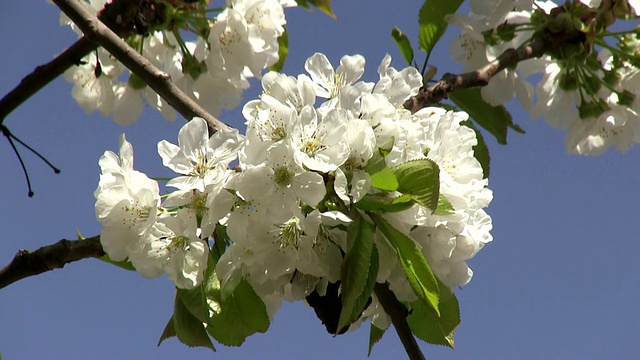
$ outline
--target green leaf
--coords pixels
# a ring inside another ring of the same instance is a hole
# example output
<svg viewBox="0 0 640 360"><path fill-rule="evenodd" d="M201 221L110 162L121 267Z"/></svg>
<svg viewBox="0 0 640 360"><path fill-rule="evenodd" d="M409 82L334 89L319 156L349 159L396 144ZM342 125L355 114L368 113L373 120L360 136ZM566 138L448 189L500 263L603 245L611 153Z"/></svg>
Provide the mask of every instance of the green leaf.
<svg viewBox="0 0 640 360"><path fill-rule="evenodd" d="M353 313L351 314L351 318L355 320L359 319L362 313L370 303L371 299L371 294L373 291L376 282L377 276L379 269L379 255L376 247L374 243L371 255L370 260L369 268L364 289L357 298L355 302Z"/></svg>
<svg viewBox="0 0 640 360"><path fill-rule="evenodd" d="M382 155L379 150L378 152L374 152L372 158L368 161L363 170L370 175L372 175L382 170L387 167L386 164L385 160L383 155Z"/></svg>
<svg viewBox="0 0 640 360"><path fill-rule="evenodd" d="M397 191L410 195L415 202L432 210L436 209L438 205L439 191L440 182L439 179L439 169L436 163L428 159L418 159L400 164L391 169L396 177L399 184Z"/></svg>
<svg viewBox="0 0 640 360"><path fill-rule="evenodd" d="M434 311L423 301L419 299L411 303L412 309L407 321L413 333L422 340L428 343L442 345L454 348L454 333L460 322L459 304L454 294L452 292L451 295L446 297L442 296L440 300L440 316L438 317ZM441 288L446 286L441 285Z"/></svg>
<svg viewBox="0 0 640 360"><path fill-rule="evenodd" d="M381 190L389 191L393 191L397 190L399 185L395 175L388 167L384 167L382 170L370 175L371 181L372 186Z"/></svg>
<svg viewBox="0 0 640 360"><path fill-rule="evenodd" d="M441 216L453 214L455 210L453 206L446 197L442 194L439 195L437 207L433 214Z"/></svg>
<svg viewBox="0 0 640 360"><path fill-rule="evenodd" d="M131 262L127 260L119 261L115 261L113 260L105 253L106 254L98 258L99 260L103 261L130 271L136 271L135 267L133 266Z"/></svg>
<svg viewBox="0 0 640 360"><path fill-rule="evenodd" d="M216 266L219 260L219 256L215 252L214 250L209 250L208 256L207 269L205 270L204 279L201 286L205 295L205 297L219 299L221 290L221 285L216 273ZM217 243L220 239L216 239ZM221 227L226 230L226 227ZM215 250L215 244L214 247Z"/></svg>
<svg viewBox="0 0 640 360"><path fill-rule="evenodd" d="M471 121L467 120L460 123L460 124L468 127L474 130L477 138L478 144L473 147L474 152L474 156L481 166L483 170L483 178L488 178L490 173L490 157L489 150L480 131L479 131Z"/></svg>
<svg viewBox="0 0 640 360"><path fill-rule="evenodd" d="M206 347L216 351L208 335L203 322L196 318L189 310L182 301L180 297L176 294L175 300L174 313L172 317L173 331L181 342L191 347ZM171 334L171 329L165 328L165 332L161 338L161 342L167 331Z"/></svg>
<svg viewBox="0 0 640 360"><path fill-rule="evenodd" d="M161 336L157 345L158 346L160 346L163 341L172 337L178 336L177 335L175 329L173 325L173 315L169 320Z"/></svg>
<svg viewBox="0 0 640 360"><path fill-rule="evenodd" d="M197 288L189 290L185 289L177 289L177 295L181 300L183 304L189 311L196 318L203 323L208 322L209 315L208 317L209 312L205 297L202 290L202 286L197 287Z"/></svg>
<svg viewBox="0 0 640 360"><path fill-rule="evenodd" d="M282 35L277 39L279 47L278 50L278 55L279 59L277 63L269 67L269 70L279 72L281 71L285 63L289 51L288 46L289 44L288 33L285 27Z"/></svg>
<svg viewBox="0 0 640 360"><path fill-rule="evenodd" d="M448 25L445 19L447 15L455 13L464 0L425 0L425 1L419 12L419 16L418 20L419 24L418 41L420 48L428 53L430 53L439 39L444 33Z"/></svg>
<svg viewBox="0 0 640 360"><path fill-rule="evenodd" d="M219 307L220 302L227 299L227 297L231 296L237 286L243 279L241 272L240 265L236 264L233 270L228 273L225 278L219 279L215 270L218 261L220 257L224 252L225 245L229 240L226 233L226 227L218 224L216 227L216 241L209 254L209 260L207 269L205 273L205 278L202 285L207 307L215 306Z"/></svg>
<svg viewBox="0 0 640 360"><path fill-rule="evenodd" d="M220 285L215 272L217 261L212 251L209 251L208 256L207 268L201 285L193 289L177 289L177 296L181 299L183 304L191 313L195 317L203 323L210 323L210 307L209 302L220 303Z"/></svg>
<svg viewBox="0 0 640 360"><path fill-rule="evenodd" d="M331 5L331 0L295 0L298 5L306 9L310 9L310 5L314 6L323 12L331 17L332 19L337 20L337 16L332 12Z"/></svg>
<svg viewBox="0 0 640 360"><path fill-rule="evenodd" d="M234 286L227 296L222 296L220 282L215 272L216 260L214 254L210 251L205 278L200 286L192 290L178 289L177 294L186 309L201 322L209 324L207 330L216 340L225 345L234 346L240 346L248 336L256 332L265 332L270 324L266 308L260 297L256 294L246 280L239 280L238 284Z"/></svg>
<svg viewBox="0 0 640 360"><path fill-rule="evenodd" d="M424 301L434 310L436 314L439 314L439 303L440 291L437 280L420 249L416 243L409 237L401 232L391 225L381 216L377 214L369 214L375 223L396 251L400 260L400 264L407 279L414 292L418 297Z"/></svg>
<svg viewBox="0 0 640 360"><path fill-rule="evenodd" d="M390 197L386 194L383 193L379 194L367 194L358 202L354 205L359 209L367 211L396 212L397 212L409 209L414 204L411 195L403 195L393 198Z"/></svg>
<svg viewBox="0 0 640 360"><path fill-rule="evenodd" d="M414 57L414 53L412 47L408 38L399 28L395 27L392 30L391 36L401 52L404 58L408 65L408 66L412 66L412 64Z"/></svg>
<svg viewBox="0 0 640 360"><path fill-rule="evenodd" d="M392 136L379 145L378 150L379 150L379 154L385 157L390 153L393 148L393 146L395 142L395 137Z"/></svg>
<svg viewBox="0 0 640 360"><path fill-rule="evenodd" d="M373 239L373 227L355 211L352 211L354 222L348 226L347 231L349 248L341 265L342 307L337 329L339 331L344 327L349 325L355 321L363 310L373 290L378 269L378 256Z"/></svg>
<svg viewBox="0 0 640 360"><path fill-rule="evenodd" d="M220 302L220 307L219 312L213 315L210 320L211 326L207 327L207 331L219 342L224 345L231 346L240 346L245 340L249 336L257 332L266 332L270 323L269 317L262 299L258 296L246 280L242 280L236 287L232 294Z"/></svg>
<svg viewBox="0 0 640 360"><path fill-rule="evenodd" d="M513 123L511 115L504 106L493 106L489 104L483 99L479 88L472 88L453 92L449 94L449 98L462 110L468 113L473 120L496 137L498 144L506 144L507 134L507 129L511 128L517 132L524 133L524 131L517 125Z"/></svg>
<svg viewBox="0 0 640 360"><path fill-rule="evenodd" d="M226 226L221 225L218 223L216 225L213 238L215 239L214 243L209 252L210 256L209 261L213 260L213 263L216 264L224 253L226 249L231 243L228 235Z"/></svg>
<svg viewBox="0 0 640 360"><path fill-rule="evenodd" d="M368 355L370 357L373 346L380 341L385 332L386 331L377 327L371 323L369 340Z"/></svg>
<svg viewBox="0 0 640 360"><path fill-rule="evenodd" d="M388 145L385 141L384 147L380 147L377 152L375 152L364 168L364 171L369 174L371 178L372 186L381 190L390 191L395 191L398 187L398 183L395 176L387 166L384 157L388 153L387 146L393 146L393 141Z"/></svg>

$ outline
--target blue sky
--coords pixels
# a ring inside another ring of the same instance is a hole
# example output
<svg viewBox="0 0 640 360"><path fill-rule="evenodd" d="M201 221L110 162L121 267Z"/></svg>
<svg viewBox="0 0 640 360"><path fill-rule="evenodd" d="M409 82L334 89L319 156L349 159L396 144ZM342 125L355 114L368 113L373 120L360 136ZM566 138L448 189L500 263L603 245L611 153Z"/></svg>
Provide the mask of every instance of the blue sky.
<svg viewBox="0 0 640 360"><path fill-rule="evenodd" d="M640 253L638 205L640 201L640 151L637 147L624 154L611 150L602 157L590 158L566 154L562 133L512 107L513 118L527 131L527 135L510 134L506 147L487 137L492 156L490 185L495 197L488 210L494 221L493 241L469 262L475 273L472 282L457 292L463 320L456 334L456 350L422 344L427 358L466 359L632 359L640 355L640 309L640 272L636 269ZM112 359L172 359L180 357L215 359L286 359L367 358L368 324L355 332L335 337L328 335L311 309L300 303L283 305L267 333L254 335L240 348L217 347L219 352L188 348L172 338L159 347L155 345L172 312L173 286L166 278L150 280L90 258L58 270L20 281L0 291L0 351L5 359L48 359L71 358ZM168 123L157 113L148 109L136 124L125 129L98 115L89 116L70 98L71 85L59 78L9 116L5 123L14 134L46 155L63 172L57 176L31 154L23 151L36 196L29 199L18 161L6 141L0 141L1 190L0 213L0 267L8 263L19 249L35 249L63 238L73 239L77 230L89 237L101 230L94 216L92 194L98 182L98 159L105 150L117 150L118 135L125 131L135 150L136 167L152 175L167 174L155 150L160 138L175 142L181 122ZM291 45L285 72L293 76L303 72L304 60L317 51L324 52L335 65L343 54L363 54L367 60L366 79L375 79L377 65L386 53L393 55L396 69L404 64L389 35L394 24L416 39L418 2L361 1L336 2L337 23L320 13L297 9L287 10ZM7 0L0 15L0 94L5 94L33 69L74 42L76 34L58 25L58 9L45 3ZM402 358L404 353L397 335L391 329L374 349L370 359ZM441 71L459 71L462 66L449 60L447 39L437 46L432 61ZM243 122L240 112L225 112L221 120L239 127ZM257 96L257 83L245 96L246 101Z"/></svg>

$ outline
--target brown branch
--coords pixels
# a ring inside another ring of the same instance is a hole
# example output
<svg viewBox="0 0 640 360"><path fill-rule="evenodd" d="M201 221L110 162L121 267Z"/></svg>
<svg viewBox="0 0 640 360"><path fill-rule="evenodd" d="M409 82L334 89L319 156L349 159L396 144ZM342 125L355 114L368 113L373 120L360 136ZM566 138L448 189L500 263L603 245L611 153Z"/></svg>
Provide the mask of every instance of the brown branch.
<svg viewBox="0 0 640 360"><path fill-rule="evenodd" d="M541 57L547 49L549 43L541 36L532 41L524 44L515 49L508 49L492 62L477 70L458 75L458 74L445 73L440 81L431 86L420 88L419 93L405 102L404 107L414 113L425 107L439 103L442 100L448 98L448 94L455 91L468 88L486 86L494 75L507 68L514 67L520 62L528 59Z"/></svg>
<svg viewBox="0 0 640 360"><path fill-rule="evenodd" d="M97 47L96 45L84 37L83 37L74 44L52 60L46 64L36 67L33 72L28 75L12 90L3 97L0 101L0 125L8 115L25 101L39 91L49 83L63 73L70 67L79 63L81 59Z"/></svg>
<svg viewBox="0 0 640 360"><path fill-rule="evenodd" d="M68 240L64 239L52 245L45 246L34 251L22 250L18 251L13 260L7 266L0 270L0 289L5 287L24 278L40 274L55 269L62 268L66 264L86 258L98 258L105 254L100 243L99 236L95 236L81 240Z"/></svg>
<svg viewBox="0 0 640 360"><path fill-rule="evenodd" d="M83 36L69 48L49 62L43 65L38 66L28 75L22 79L20 83L0 100L0 124L2 124L6 117L23 103L72 66L78 65L82 58L97 48L98 45ZM121 36L125 36L131 33L133 29L130 25L136 14L139 6L142 0L116 0L111 3L107 4L104 9L100 12L99 17L101 20Z"/></svg>
<svg viewBox="0 0 640 360"><path fill-rule="evenodd" d="M52 0L83 32L87 38L95 42L104 48L140 78L155 91L183 116L189 120L195 116L203 117L209 125L211 131L215 131L229 127L209 113L171 82L170 75L157 68L130 46L89 11L83 3L78 0Z"/></svg>
<svg viewBox="0 0 640 360"><path fill-rule="evenodd" d="M399 302L393 293L386 284L375 283L374 291L385 312L390 316L395 329L404 347L409 359L414 360L425 360L425 356L421 351L415 338L407 322L408 311L404 305Z"/></svg>

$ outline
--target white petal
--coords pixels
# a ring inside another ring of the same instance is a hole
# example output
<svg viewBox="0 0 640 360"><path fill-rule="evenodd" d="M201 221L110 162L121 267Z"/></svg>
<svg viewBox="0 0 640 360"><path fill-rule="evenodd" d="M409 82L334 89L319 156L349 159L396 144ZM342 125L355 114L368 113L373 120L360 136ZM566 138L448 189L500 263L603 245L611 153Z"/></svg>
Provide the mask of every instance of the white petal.
<svg viewBox="0 0 640 360"><path fill-rule="evenodd" d="M321 97L328 98L330 95L329 90L334 80L334 71L333 67L325 55L321 53L315 53L312 57L308 58L305 63L305 69L310 75L313 81L320 86L316 87L316 95Z"/></svg>
<svg viewBox="0 0 640 360"><path fill-rule="evenodd" d="M198 157L203 155L203 149L206 148L209 137L206 121L203 118L195 117L181 128L179 132L178 139L179 145L186 157L193 161L198 159Z"/></svg>
<svg viewBox="0 0 640 360"><path fill-rule="evenodd" d="M339 66L336 71L339 76L343 77L346 84L352 84L360 78L364 72L365 68L365 58L361 55L346 55L341 58Z"/></svg>
<svg viewBox="0 0 640 360"><path fill-rule="evenodd" d="M315 207L323 199L326 194L326 191L323 178L320 174L308 171L295 177L292 186L295 193L303 202L310 206Z"/></svg>
<svg viewBox="0 0 640 360"><path fill-rule="evenodd" d="M138 91L127 85L116 88L113 114L114 120L121 125L129 125L134 123L140 116L143 110L143 105L141 97Z"/></svg>

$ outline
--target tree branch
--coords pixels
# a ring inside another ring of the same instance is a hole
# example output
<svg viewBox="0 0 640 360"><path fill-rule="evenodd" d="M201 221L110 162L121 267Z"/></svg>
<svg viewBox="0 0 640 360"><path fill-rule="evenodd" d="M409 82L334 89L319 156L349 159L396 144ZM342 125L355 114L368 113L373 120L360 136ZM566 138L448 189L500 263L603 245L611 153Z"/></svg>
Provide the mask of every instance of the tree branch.
<svg viewBox="0 0 640 360"><path fill-rule="evenodd" d="M68 240L64 239L52 245L42 247L35 251L21 250L17 253L12 261L7 266L0 270L0 289L5 287L24 278L40 274L55 269L62 268L66 264L86 258L97 258L105 255L100 242L99 235L81 240Z"/></svg>
<svg viewBox="0 0 640 360"><path fill-rule="evenodd" d="M209 113L171 82L170 75L158 69L106 26L78 0L52 0L82 31L86 37L104 48L146 83L183 116L189 120L195 116L204 118L209 125L210 131L215 131L229 127Z"/></svg>
<svg viewBox="0 0 640 360"><path fill-rule="evenodd" d="M399 302L393 293L386 284L375 283L374 291L385 312L390 316L395 329L404 347L409 359L414 360L425 360L425 356L421 351L406 320L408 312L405 306Z"/></svg>
<svg viewBox="0 0 640 360"><path fill-rule="evenodd" d="M547 49L548 43L542 35L530 42L524 44L515 49L512 48L508 49L492 62L477 70L457 75L458 74L445 73L440 81L431 86L420 88L419 93L405 102L404 107L414 113L425 107L436 104L444 99L448 98L448 94L455 91L468 88L486 86L494 75L507 68L514 67L520 62L528 59L541 57Z"/></svg>
<svg viewBox="0 0 640 360"><path fill-rule="evenodd" d="M78 65L82 58L97 48L98 45L84 36L62 53L46 64L36 67L33 72L22 79L20 83L0 100L0 125L8 115L25 101L35 94L53 80L65 72L71 66ZM132 33L133 29L131 24L136 14L142 0L116 0L111 3L108 3L98 16L106 24L117 33L123 36Z"/></svg>
<svg viewBox="0 0 640 360"><path fill-rule="evenodd" d="M86 37L82 37L70 47L51 61L43 65L36 67L33 72L22 79L20 83L0 100L0 124L4 121L7 116L24 102L72 66L78 64L81 59L97 47L97 45L90 41Z"/></svg>

